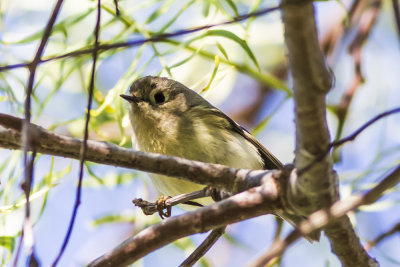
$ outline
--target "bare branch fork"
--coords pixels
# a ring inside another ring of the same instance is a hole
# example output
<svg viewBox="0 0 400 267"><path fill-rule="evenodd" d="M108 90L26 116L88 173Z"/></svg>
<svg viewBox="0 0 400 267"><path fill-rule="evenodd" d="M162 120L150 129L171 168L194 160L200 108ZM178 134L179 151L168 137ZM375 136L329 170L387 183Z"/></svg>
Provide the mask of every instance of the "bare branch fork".
<svg viewBox="0 0 400 267"><path fill-rule="evenodd" d="M208 185L235 193L240 192L259 185L261 180L265 174L272 173L275 171L236 169L221 165L188 160L183 158L143 152L124 148L110 143L91 140L87 141L87 151L85 159L92 162L108 165L128 168L153 173L162 174L179 178L204 185ZM76 159L80 159L80 150L83 140L58 134L50 131L40 126L31 123L29 127L33 142L32 147L39 153ZM21 149L21 135L23 119L6 114L0 113L0 125L6 129L0 129L0 147L15 150ZM369 127L375 122L394 112L389 111L380 114L367 123ZM363 126L354 132L350 137L359 132L361 128L363 132L367 127ZM354 138L345 137L346 142L351 141ZM341 146L345 143L337 141Z"/></svg>
<svg viewBox="0 0 400 267"><path fill-rule="evenodd" d="M326 107L325 98L332 85L331 76L326 64L325 59L319 44L313 2L305 0L282 0L282 18L285 29L285 43L287 47L290 66L292 71L295 108L296 132L296 148L295 167L300 170L307 166L317 157L325 152L330 143L330 138L326 120ZM339 199L337 175L332 168L331 158L326 154L320 161L307 171L300 175L291 177L289 181L288 201L297 213L307 216L320 209L328 209ZM332 250L338 257L344 266L375 266L375 260L371 258L361 245L359 240L353 229L347 216L343 216L327 225L323 229L329 238Z"/></svg>
<svg viewBox="0 0 400 267"><path fill-rule="evenodd" d="M206 231L215 227L229 224L253 217L262 215L262 209L266 214L280 208L279 199L279 193L275 183L272 179L265 177L262 185L238 194L222 201L195 211L189 212L179 216L170 218L157 225L145 229L135 236L124 241L121 245L92 262L89 266L121 266L132 263L152 251L178 239L185 236ZM303 235L306 235L317 229L323 227L332 221L343 216L348 212L362 205L370 204L378 200L386 190L391 188L400 182L400 166L394 170L377 185L366 193L362 194L356 194L348 198L337 202L327 210L320 210L312 214L309 219L300 224L300 228L295 230L283 241L274 242L275 246L266 254L253 264L255 266L263 266L271 259L282 254L285 249ZM379 266L373 259L368 263L372 266ZM260 201L265 203L261 205Z"/></svg>
<svg viewBox="0 0 400 267"><path fill-rule="evenodd" d="M303 221L300 225L298 229L293 230L284 240L275 243L270 250L255 262L254 261L253 266L263 266L275 257L282 255L286 248L302 236L308 234L317 229L319 229L327 225L333 221L343 216L349 212L363 205L368 205L374 203L383 195L385 191L395 187L400 181L400 164L395 169L373 188L365 193L354 194L346 199L338 201L331 206L328 210L319 210L310 215L308 219ZM383 238L397 231L400 231L400 223L399 223L387 233L383 234L381 238ZM368 263L372 266L380 266L372 257ZM378 236L377 243L381 240ZM375 243L369 243L369 245L373 245Z"/></svg>
<svg viewBox="0 0 400 267"><path fill-rule="evenodd" d="M244 191L249 188L260 185L262 178L269 179L275 172L269 171L236 170L222 165L202 163L174 157L169 157L161 155L145 153L122 148L118 146L104 142L88 140L87 149L86 160L98 163L135 169L178 177L202 184L211 185L234 192ZM61 135L54 133L34 124L30 124L30 132L35 142L33 146L39 154L40 153L79 159L79 153L83 140ZM0 147L11 149L20 149L21 139L22 119L0 113L0 125L7 129L0 130ZM170 199L171 205L174 204L175 199ZM345 138L346 142L352 140L351 138ZM379 115L375 118L384 118ZM344 143L340 141L340 146ZM364 131L366 127L362 127Z"/></svg>

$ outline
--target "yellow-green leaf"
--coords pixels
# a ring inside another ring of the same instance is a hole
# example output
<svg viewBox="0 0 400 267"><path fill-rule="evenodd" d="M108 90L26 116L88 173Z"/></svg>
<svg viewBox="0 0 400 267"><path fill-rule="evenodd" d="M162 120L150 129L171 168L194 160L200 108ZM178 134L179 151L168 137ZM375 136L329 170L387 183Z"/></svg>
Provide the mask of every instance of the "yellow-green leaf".
<svg viewBox="0 0 400 267"><path fill-rule="evenodd" d="M241 46L245 51L250 58L258 69L260 72L260 68L256 58L248 45L245 40L242 39L235 34L229 31L225 30L209 30L203 35L206 36L214 36L223 37L231 40L235 42Z"/></svg>

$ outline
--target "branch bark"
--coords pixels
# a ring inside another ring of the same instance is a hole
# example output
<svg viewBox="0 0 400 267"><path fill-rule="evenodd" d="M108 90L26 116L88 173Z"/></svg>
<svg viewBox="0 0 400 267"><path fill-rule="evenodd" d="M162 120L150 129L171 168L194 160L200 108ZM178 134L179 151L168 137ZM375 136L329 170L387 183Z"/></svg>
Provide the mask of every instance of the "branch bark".
<svg viewBox="0 0 400 267"><path fill-rule="evenodd" d="M307 235L313 231L327 225L331 224L331 222L343 216L350 211L355 209L363 205L369 205L381 198L385 191L395 187L400 181L400 165L399 165L377 185L366 193L357 193L343 200L340 200L335 203L328 209L319 210L310 215L308 219L300 223L299 229L294 230L283 240L276 242L272 245L270 250L257 260L250 266L263 266L273 258L281 255L289 245L290 245L303 235ZM342 257L347 261L341 263L345 266L362 266L357 261L358 258L363 257L363 250L357 250L349 246L345 247L339 247L340 251L335 253L348 254L348 255ZM379 266L380 265L372 258L367 258L364 260L370 263L364 266Z"/></svg>
<svg viewBox="0 0 400 267"><path fill-rule="evenodd" d="M204 232L243 220L272 212L280 208L280 204L278 190L274 179L265 179L262 186L256 187L209 206L194 211L188 212L180 216L168 218L161 223L147 228L142 231L134 237L129 238L112 251L104 255L92 262L89 266L126 266L141 258L151 252L180 238L194 234Z"/></svg>
<svg viewBox="0 0 400 267"><path fill-rule="evenodd" d="M146 153L123 148L106 142L88 140L85 159L92 162L128 168L180 178L185 180L226 190L229 192L236 193L261 184L261 179L266 175L272 175L275 171L236 169L221 165L188 160L182 158L150 153ZM64 136L47 130L35 124L30 124L30 134L33 135L32 140L35 140L30 149L34 148L36 152L51 155L79 159L81 146L83 141L80 139ZM21 139L22 119L8 115L0 113L0 125L8 129L0 130L0 147L11 149L21 149Z"/></svg>
<svg viewBox="0 0 400 267"><path fill-rule="evenodd" d="M290 66L292 71L296 121L296 153L295 164L296 168L301 169L305 167L317 157L325 151L329 144L330 138L326 120L326 112L325 97L331 86L331 75L326 65L324 57L319 45L313 5L313 1L295 0L282 0L282 15L285 28L285 42L287 46ZM298 214L309 215L313 212L320 209L327 209L338 200L338 183L336 174L332 169L331 157L327 155L307 171L298 176L294 175L290 181L288 199L291 206ZM330 240L333 252L337 255L344 266L375 266L376 262L367 253L363 248L350 223L348 217L344 216L340 219L331 223L324 229Z"/></svg>

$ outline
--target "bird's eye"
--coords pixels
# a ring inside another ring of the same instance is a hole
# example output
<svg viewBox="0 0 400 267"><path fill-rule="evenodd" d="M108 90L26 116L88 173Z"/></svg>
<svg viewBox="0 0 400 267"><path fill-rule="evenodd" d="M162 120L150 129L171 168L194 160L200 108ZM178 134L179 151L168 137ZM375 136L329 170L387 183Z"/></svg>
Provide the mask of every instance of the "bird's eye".
<svg viewBox="0 0 400 267"><path fill-rule="evenodd" d="M161 92L159 92L154 95L154 99L157 104L161 104L164 103L165 99L165 97L163 93Z"/></svg>
<svg viewBox="0 0 400 267"><path fill-rule="evenodd" d="M149 86L153 89L157 86L155 85L157 84L153 83Z"/></svg>

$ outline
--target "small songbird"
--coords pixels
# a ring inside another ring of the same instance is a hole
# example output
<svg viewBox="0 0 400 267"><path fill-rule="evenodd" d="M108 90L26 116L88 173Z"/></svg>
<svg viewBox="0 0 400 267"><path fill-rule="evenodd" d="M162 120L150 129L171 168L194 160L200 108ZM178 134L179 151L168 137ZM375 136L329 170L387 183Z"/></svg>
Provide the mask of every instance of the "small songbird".
<svg viewBox="0 0 400 267"><path fill-rule="evenodd" d="M130 116L137 148L142 151L181 157L187 159L220 164L235 168L254 169L282 169L282 163L242 127L194 91L176 81L166 78L147 76L134 82L130 88L130 95L120 95L131 104ZM203 189L204 186L175 178L156 174L150 174L151 179L159 192L165 196L174 196ZM283 213L278 215L296 227L304 217ZM208 198L195 200L204 205L212 204L212 199ZM310 241L319 239L319 232L315 232L306 237Z"/></svg>
<svg viewBox="0 0 400 267"><path fill-rule="evenodd" d="M120 95L131 104L130 116L137 148L142 151L157 153L210 163L216 163L236 168L253 169L280 169L282 165L279 160L243 128L197 93L176 81L166 78L147 76L134 82L130 88L130 95ZM150 174L153 184L162 195L171 196L203 189L204 186L179 179L156 174ZM197 200L202 204L208 204L212 202L210 198Z"/></svg>

